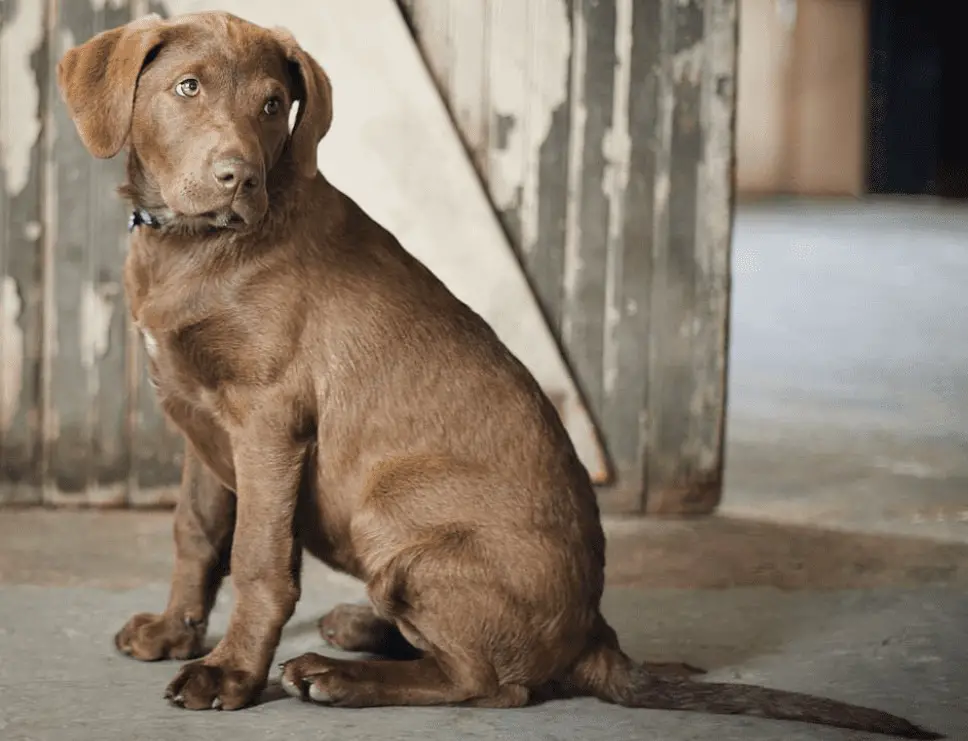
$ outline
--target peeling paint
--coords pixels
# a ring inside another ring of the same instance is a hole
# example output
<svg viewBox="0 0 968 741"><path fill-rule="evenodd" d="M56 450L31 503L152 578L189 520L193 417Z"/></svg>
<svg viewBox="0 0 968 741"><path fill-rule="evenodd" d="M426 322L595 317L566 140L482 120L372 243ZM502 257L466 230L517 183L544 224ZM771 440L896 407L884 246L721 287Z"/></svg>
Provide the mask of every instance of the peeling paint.
<svg viewBox="0 0 968 741"><path fill-rule="evenodd" d="M65 26L60 29L59 35L60 37L60 45L59 49L63 52L75 46L77 42L75 37L71 29Z"/></svg>
<svg viewBox="0 0 968 741"><path fill-rule="evenodd" d="M0 326L0 360L2 360L2 386L0 390L0 426L4 431L9 429L19 407L21 395L25 345L24 332L19 322L23 308L23 301L16 281L10 276L4 276L0 288L0 318L3 322Z"/></svg>
<svg viewBox="0 0 968 741"><path fill-rule="evenodd" d="M608 248L606 254L606 300L604 321L603 366L603 391L610 397L614 391L618 376L618 357L619 351L616 334L622 318L617 302L616 293L623 273L622 256L622 234L624 226L625 197L629 176L631 149L629 96L631 87L631 63L633 40L632 24L633 14L632 0L617 0L616 7L615 64L612 123L603 141L606 163L602 186L609 205L608 230Z"/></svg>
<svg viewBox="0 0 968 741"><path fill-rule="evenodd" d="M43 19L44 3L39 0L22 0L6 5L13 10L0 27L0 167L6 171L6 190L11 197L18 195L27 185L30 175L31 153L41 133L40 108L40 92L36 75L31 64L31 56L42 46L44 33Z"/></svg>
<svg viewBox="0 0 968 741"><path fill-rule="evenodd" d="M89 0L92 9L96 12L102 12L106 9L121 10L127 6L127 0Z"/></svg>
<svg viewBox="0 0 968 741"><path fill-rule="evenodd" d="M694 367L696 394L691 415L697 420L705 420L695 436L695 458L701 469L713 471L721 462L727 346L727 321L729 305L730 244L732 220L734 129L734 96L737 41L736 4L733 0L707 0L704 13L705 49L701 73L700 124L704 133L696 193L696 238L695 253L696 269L702 272L701 283L706 286L701 301L696 301L692 344L702 352L701 360Z"/></svg>
<svg viewBox="0 0 968 741"><path fill-rule="evenodd" d="M562 0L513 0L502 5L502 12L492 14L490 86L492 115L512 117L518 124L508 132L507 146L499 150L492 150L489 165L490 191L498 210L515 208L520 192L522 249L526 254L538 240L538 204L540 149L551 129L554 111L567 101L571 33L566 3Z"/></svg>
<svg viewBox="0 0 968 741"><path fill-rule="evenodd" d="M107 354L110 344L110 331L113 314L115 310L115 299L120 292L120 287L114 283L106 283L96 286L90 281L85 281L81 288L81 299L79 311L80 351L82 365L89 369L94 367L97 361L101 359Z"/></svg>
<svg viewBox="0 0 968 741"><path fill-rule="evenodd" d="M566 302L574 302L579 278L585 267L581 251L582 237L581 208L583 181L583 152L585 147L587 114L585 85L587 56L587 29L583 9L578 7L574 15L571 61L571 128L569 142L567 178L567 199L562 288ZM573 312L565 312L561 319L561 333L566 343L572 338Z"/></svg>
<svg viewBox="0 0 968 741"><path fill-rule="evenodd" d="M697 198L697 215L700 220L698 256L717 286L729 271L729 244L732 220L732 180L734 149L734 107L736 36L736 3L718 0L712 4L713 10L707 13L707 37L708 53L703 84L708 92L702 97L701 120L705 134ZM728 301L727 294L714 295L713 301Z"/></svg>
<svg viewBox="0 0 968 741"><path fill-rule="evenodd" d="M495 116L493 124L494 124L492 145L495 150L506 150L509 146L509 140L510 132L514 129L516 122L513 116L499 115Z"/></svg>
<svg viewBox="0 0 968 741"><path fill-rule="evenodd" d="M676 83L688 82L694 85L699 85L702 77L705 57L705 46L703 41L699 41L691 46L676 53L673 59L673 77Z"/></svg>
<svg viewBox="0 0 968 741"><path fill-rule="evenodd" d="M438 0L423 0L420 5L424 9L430 6L441 7L446 12L448 29L447 39L452 49L474 49L479 53L465 54L453 53L450 69L449 92L448 98L467 147L473 155L475 164L481 172L486 158L488 131L487 112L489 105L487 70L487 57L484 51L487 43L489 3L483 2L452 2L442 3Z"/></svg>
<svg viewBox="0 0 968 741"><path fill-rule="evenodd" d="M656 178L654 196L655 209L657 213L664 213L668 205L671 187L671 176L667 168L657 173Z"/></svg>
<svg viewBox="0 0 968 741"><path fill-rule="evenodd" d="M796 26L798 11L798 4L797 0L775 0L775 11L777 16L783 25L790 31Z"/></svg>
<svg viewBox="0 0 968 741"><path fill-rule="evenodd" d="M660 40L657 99L656 104L655 131L656 149L653 206L654 211L653 238L656 244L665 244L668 236L668 210L671 185L671 155L673 132L673 120L675 105L675 91L673 81L673 34L663 33ZM667 3L661 5L660 22L664 28L672 28L675 21L674 9Z"/></svg>
<svg viewBox="0 0 968 741"><path fill-rule="evenodd" d="M616 239L620 236L622 228L621 214L624 192L628 182L631 147L629 112L629 103L631 72L631 59L633 38L632 29L632 0L617 0L616 11L616 33L615 44L616 58L612 120L612 125L606 133L603 143L606 165L602 187L610 203L609 236Z"/></svg>

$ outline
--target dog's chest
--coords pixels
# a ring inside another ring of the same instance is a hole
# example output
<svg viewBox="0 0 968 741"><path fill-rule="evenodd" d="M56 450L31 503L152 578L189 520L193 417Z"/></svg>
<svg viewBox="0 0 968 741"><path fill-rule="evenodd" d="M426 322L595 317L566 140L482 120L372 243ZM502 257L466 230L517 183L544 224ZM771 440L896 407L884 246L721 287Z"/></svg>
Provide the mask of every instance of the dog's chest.
<svg viewBox="0 0 968 741"><path fill-rule="evenodd" d="M271 386L282 379L294 356L295 344L291 330L274 320L272 311L261 313L236 305L170 328L154 326L143 317L134 317L140 332L149 381L161 396L173 395L211 412L217 412L222 398L233 389Z"/></svg>
<svg viewBox="0 0 968 741"><path fill-rule="evenodd" d="M305 318L299 309L298 293L278 278L278 271L253 269L244 265L221 270L181 252L135 239L126 266L126 286L132 317L140 332L149 379L161 397L174 396L213 413L220 400L234 389L271 386L281 380L298 350L300 334Z"/></svg>
<svg viewBox="0 0 968 741"><path fill-rule="evenodd" d="M206 384L206 375L202 373L171 347L169 332L161 330L139 327L148 380L152 387L162 399L174 395L197 406L205 399L210 399L211 395L203 392L216 390L211 383ZM207 407L211 405L206 403L201 405Z"/></svg>
<svg viewBox="0 0 968 741"><path fill-rule="evenodd" d="M206 359L186 352L178 346L178 332L139 325L143 354L149 382L162 399L173 395L197 405L206 399L211 399L211 393L218 390L220 379L214 377L210 369L212 363Z"/></svg>
<svg viewBox="0 0 968 741"><path fill-rule="evenodd" d="M139 325L149 379L157 391L164 393L174 392L188 399L197 400L217 395L233 386L273 383L284 366L285 355L277 343L265 340L258 328L246 327L244 319L227 314L216 314L170 330L143 324Z"/></svg>

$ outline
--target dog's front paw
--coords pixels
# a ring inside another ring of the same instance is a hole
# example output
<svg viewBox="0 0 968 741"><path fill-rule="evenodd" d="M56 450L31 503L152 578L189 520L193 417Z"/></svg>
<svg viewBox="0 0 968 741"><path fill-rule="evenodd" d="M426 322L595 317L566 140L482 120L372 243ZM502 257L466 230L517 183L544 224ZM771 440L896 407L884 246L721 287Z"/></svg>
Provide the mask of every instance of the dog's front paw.
<svg viewBox="0 0 968 741"><path fill-rule="evenodd" d="M207 663L203 660L184 665L168 686L164 696L173 705L193 710L217 709L226 710L240 709L253 703L258 697L265 685L265 678L221 663Z"/></svg>
<svg viewBox="0 0 968 741"><path fill-rule="evenodd" d="M202 654L205 631L205 623L199 623L163 614L142 613L133 616L115 636L115 644L118 650L127 655L142 661L155 661L163 659L185 660L195 658Z"/></svg>

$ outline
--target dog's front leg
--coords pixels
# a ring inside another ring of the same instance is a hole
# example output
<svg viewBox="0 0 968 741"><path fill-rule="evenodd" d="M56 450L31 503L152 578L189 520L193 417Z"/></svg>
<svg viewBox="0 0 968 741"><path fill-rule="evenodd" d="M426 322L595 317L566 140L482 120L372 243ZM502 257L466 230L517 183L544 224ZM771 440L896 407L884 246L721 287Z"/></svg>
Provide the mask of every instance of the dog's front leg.
<svg viewBox="0 0 968 741"><path fill-rule="evenodd" d="M305 447L295 440L288 425L276 420L250 419L244 428L231 434L237 486L237 516L231 559L231 573L236 599L226 635L204 660L185 665L168 686L166 696L175 704L191 709L238 709L255 701L265 685L268 673L283 627L292 614L299 596L300 551L294 535L294 517Z"/></svg>
<svg viewBox="0 0 968 741"><path fill-rule="evenodd" d="M223 578L228 571L235 516L235 496L202 464L191 445L186 445L181 486L174 517L175 565L172 577L168 605L162 614L143 613L135 614L115 636L115 644L120 651L139 660L152 661L163 659L192 659L202 654L208 618Z"/></svg>

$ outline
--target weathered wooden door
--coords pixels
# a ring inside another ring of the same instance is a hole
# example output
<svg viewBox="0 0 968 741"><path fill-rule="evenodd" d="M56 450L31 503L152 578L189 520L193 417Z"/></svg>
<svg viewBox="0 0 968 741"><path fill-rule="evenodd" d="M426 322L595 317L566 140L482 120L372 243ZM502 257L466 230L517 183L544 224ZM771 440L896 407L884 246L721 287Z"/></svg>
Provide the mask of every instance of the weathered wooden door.
<svg viewBox="0 0 968 741"><path fill-rule="evenodd" d="M730 244L732 211L737 9L733 0L406 0L402 1L423 53L569 362L610 457L611 479L602 497L610 510L706 513L719 502L724 428Z"/></svg>
<svg viewBox="0 0 968 741"><path fill-rule="evenodd" d="M551 394L610 511L708 512L718 500L721 476L732 184L735 0L405 0L401 11L393 0L296 0L274 5L258 0L0 0L0 359L0 501L140 505L168 501L177 482L181 443L156 411L119 289L126 215L113 193L123 163L95 161L83 150L54 88L53 67L66 46L150 11L165 14L221 8L266 25L287 25L332 74L335 91L335 126L320 148L320 167L487 319Z"/></svg>

